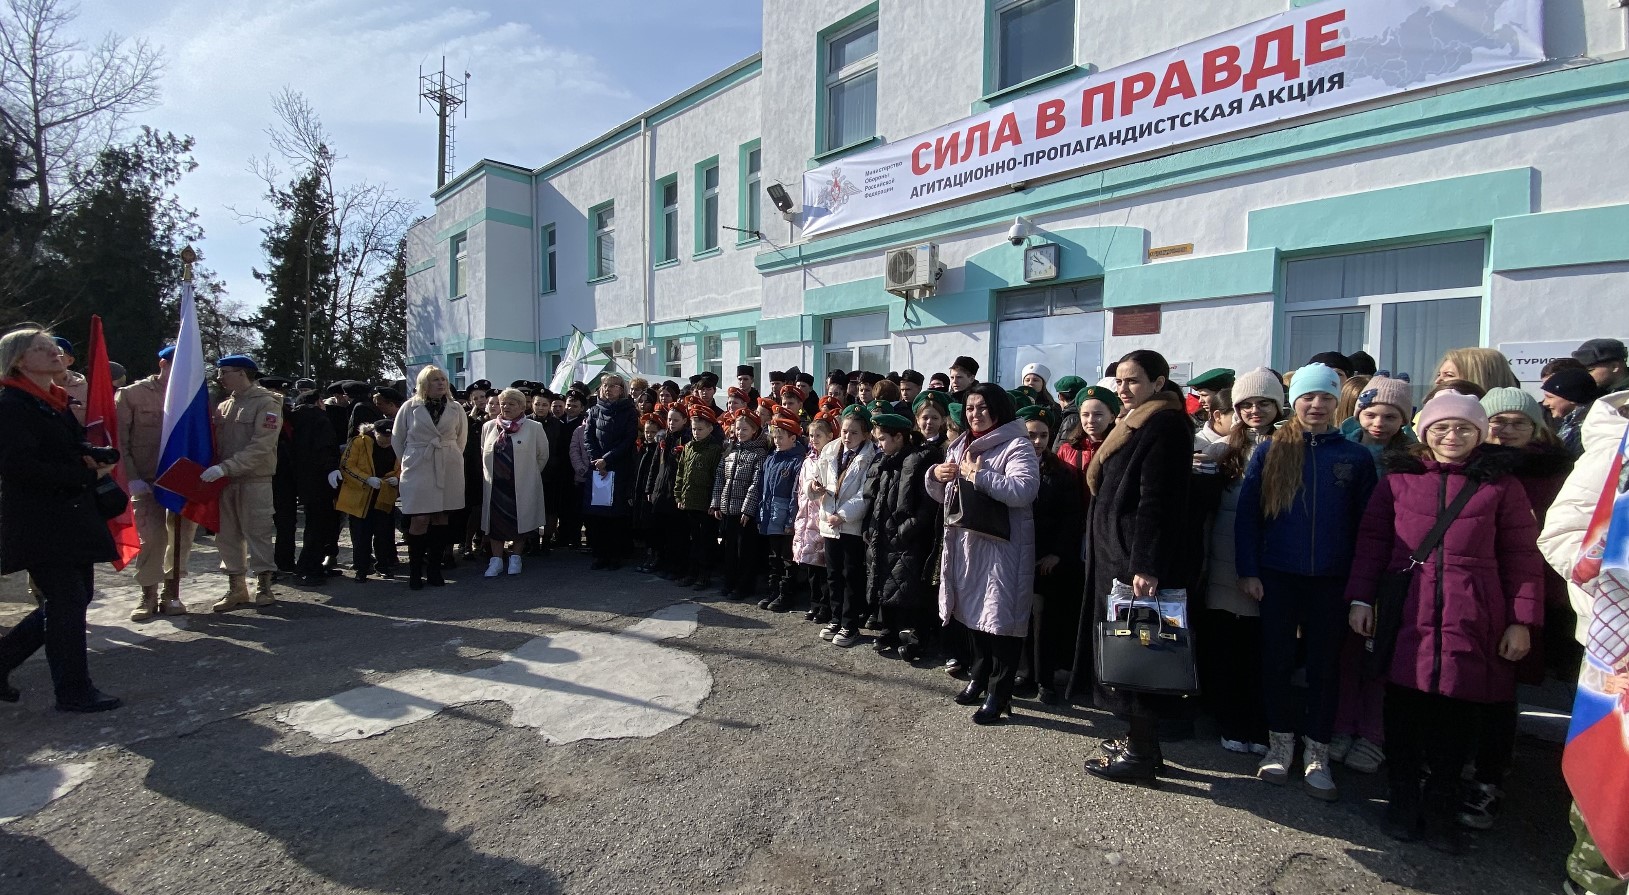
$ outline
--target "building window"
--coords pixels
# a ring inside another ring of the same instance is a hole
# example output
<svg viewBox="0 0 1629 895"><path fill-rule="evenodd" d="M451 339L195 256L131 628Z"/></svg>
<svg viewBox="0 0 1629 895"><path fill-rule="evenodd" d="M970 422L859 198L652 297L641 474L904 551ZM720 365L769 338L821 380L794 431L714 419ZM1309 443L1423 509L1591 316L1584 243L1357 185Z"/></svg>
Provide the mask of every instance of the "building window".
<svg viewBox="0 0 1629 895"><path fill-rule="evenodd" d="M1347 354L1366 349L1384 371L1411 374L1417 402L1432 385L1437 361L1448 348L1481 344L1481 315L1486 246L1481 238L1453 242L1296 259L1284 264L1284 290L1280 325L1282 334L1280 363L1295 367L1317 353L1333 350Z"/></svg>
<svg viewBox="0 0 1629 895"><path fill-rule="evenodd" d="M679 191L676 175L670 175L657 182L657 188L660 212L656 224L657 264L679 260L679 236L678 232L679 212Z"/></svg>
<svg viewBox="0 0 1629 895"><path fill-rule="evenodd" d="M874 16L826 37L824 44L824 106L823 139L817 151L827 152L868 140L876 135L878 25Z"/></svg>
<svg viewBox="0 0 1629 895"><path fill-rule="evenodd" d="M721 335L713 334L703 335L702 344L702 355L699 366L702 371L711 371L722 379L723 373L723 341Z"/></svg>
<svg viewBox="0 0 1629 895"><path fill-rule="evenodd" d="M740 195L741 210L738 219L738 227L742 232L738 233L738 244L760 239L762 194L761 189L761 150L758 140L743 146L740 161L741 178Z"/></svg>
<svg viewBox="0 0 1629 895"><path fill-rule="evenodd" d="M614 203L606 203L591 210L590 215L593 230L591 246L591 260L590 269L593 280L615 275L615 214Z"/></svg>
<svg viewBox="0 0 1629 895"><path fill-rule="evenodd" d="M1010 88L1074 64L1075 26L1075 0L1004 0L993 7L995 80L989 87L994 91Z"/></svg>
<svg viewBox="0 0 1629 895"><path fill-rule="evenodd" d="M462 353L448 354L448 367L451 372L451 384L458 389L465 389L467 385L468 373L467 369L466 354Z"/></svg>
<svg viewBox="0 0 1629 895"><path fill-rule="evenodd" d="M551 378L562 362L563 358L563 352L556 351L546 354L546 365L545 370Z"/></svg>
<svg viewBox="0 0 1629 895"><path fill-rule="evenodd" d="M450 276L450 285L452 297L456 299L467 295L467 267L468 263L467 234L461 234L452 238L450 248L452 260Z"/></svg>
<svg viewBox="0 0 1629 895"><path fill-rule="evenodd" d="M884 312L826 319L824 323L824 373L838 368L848 372L859 370L884 373L890 369L889 363L891 339L888 327L888 314Z"/></svg>
<svg viewBox="0 0 1629 895"><path fill-rule="evenodd" d="M676 337L665 340L664 347L664 353L663 372L666 377L676 380L682 376L682 341Z"/></svg>
<svg viewBox="0 0 1629 895"><path fill-rule="evenodd" d="M720 170L717 156L699 164L696 169L696 194L697 198L695 247L697 254L717 249L719 245L719 186Z"/></svg>
<svg viewBox="0 0 1629 895"><path fill-rule="evenodd" d="M542 238L541 292L550 293L555 291L557 287L556 233L554 225L550 224L543 227Z"/></svg>
<svg viewBox="0 0 1629 895"><path fill-rule="evenodd" d="M766 387L762 378L761 350L759 346L755 328L749 328L742 331L740 350L742 364L752 366L754 373L754 381L761 389Z"/></svg>
<svg viewBox="0 0 1629 895"><path fill-rule="evenodd" d="M1097 279L1073 283L1007 290L998 294L995 370L987 374L989 379L1011 389L1020 385L1019 373L1028 363L1044 363L1054 371L1070 370L1094 382L1103 375L1103 348L1107 317L1103 310L1104 281Z"/></svg>

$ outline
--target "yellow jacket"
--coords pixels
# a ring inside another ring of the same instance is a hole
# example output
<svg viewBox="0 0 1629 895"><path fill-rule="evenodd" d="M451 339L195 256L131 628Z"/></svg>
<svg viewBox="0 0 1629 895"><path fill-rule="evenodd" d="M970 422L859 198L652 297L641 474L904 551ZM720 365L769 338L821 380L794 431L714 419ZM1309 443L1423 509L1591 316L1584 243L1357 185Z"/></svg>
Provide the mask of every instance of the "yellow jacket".
<svg viewBox="0 0 1629 895"><path fill-rule="evenodd" d="M340 490L334 506L338 511L359 518L365 517L370 509L391 512L397 501L399 488L383 482L377 492L368 486L367 479L377 476L381 479L400 476L400 458L392 469L381 473L374 469L373 458L374 438L370 435L358 435L349 442L340 461L341 479Z"/></svg>

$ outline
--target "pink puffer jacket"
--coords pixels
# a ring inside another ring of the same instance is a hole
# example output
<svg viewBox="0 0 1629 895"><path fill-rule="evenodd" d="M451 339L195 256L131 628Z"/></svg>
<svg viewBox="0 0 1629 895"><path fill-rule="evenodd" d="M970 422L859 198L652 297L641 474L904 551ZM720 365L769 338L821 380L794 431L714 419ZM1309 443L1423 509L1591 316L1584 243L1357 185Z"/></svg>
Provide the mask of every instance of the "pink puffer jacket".
<svg viewBox="0 0 1629 895"><path fill-rule="evenodd" d="M818 528L818 518L821 506L821 499L808 495L807 486L818 474L820 451L811 450L803 462L797 479L796 490L798 505L794 520L793 541L794 558L796 562L807 565L824 567L826 563L823 539Z"/></svg>

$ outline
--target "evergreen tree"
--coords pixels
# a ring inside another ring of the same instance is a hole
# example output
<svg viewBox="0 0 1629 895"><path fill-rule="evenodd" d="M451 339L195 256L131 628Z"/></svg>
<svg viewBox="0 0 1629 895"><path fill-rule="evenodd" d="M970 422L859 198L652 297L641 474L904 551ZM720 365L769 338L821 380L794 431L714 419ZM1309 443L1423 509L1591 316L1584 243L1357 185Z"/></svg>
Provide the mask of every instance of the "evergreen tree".
<svg viewBox="0 0 1629 895"><path fill-rule="evenodd" d="M375 279L373 290L361 309L360 316L374 324L369 338L356 340L351 345L347 375L361 379L397 378L406 370L406 290L407 274L406 241L404 237L398 241L391 265Z"/></svg>
<svg viewBox="0 0 1629 895"><path fill-rule="evenodd" d="M309 375L324 381L335 378L339 365L332 333L331 309L336 259L329 244L321 167L312 167L285 189L273 188L267 196L277 215L263 230L268 266L264 272L256 268L252 275L263 284L267 295L256 322L261 334L260 364L264 370L292 375ZM311 314L310 371L303 366L306 327L305 316L309 307Z"/></svg>

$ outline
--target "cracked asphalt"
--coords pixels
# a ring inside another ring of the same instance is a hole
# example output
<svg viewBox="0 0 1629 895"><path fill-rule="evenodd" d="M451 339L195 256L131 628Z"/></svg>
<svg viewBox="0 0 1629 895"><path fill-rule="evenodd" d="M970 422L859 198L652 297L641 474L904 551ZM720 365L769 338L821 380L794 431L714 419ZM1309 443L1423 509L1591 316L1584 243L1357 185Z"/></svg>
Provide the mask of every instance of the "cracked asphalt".
<svg viewBox="0 0 1629 895"><path fill-rule="evenodd" d="M103 716L56 714L42 656L11 676L25 694L20 706L0 705L0 804L43 774L83 778L61 797L0 827L0 892L9 893L847 893L1136 893L1514 893L1558 891L1569 843L1557 744L1522 736L1500 822L1462 859L1390 841L1377 829L1384 781L1341 772L1342 800L1332 806L1252 779L1253 759L1220 751L1210 727L1164 750L1170 774L1159 789L1120 787L1087 777L1080 763L1121 726L1097 710L1018 701L1012 724L981 729L950 698L960 685L942 672L824 643L800 613L780 615L690 592L633 571L589 572L587 556L559 551L516 576L487 580L468 562L449 572L449 587L412 592L401 582L332 581L321 589L278 588L282 601L269 611L190 615L182 626L96 625L92 675L127 705ZM553 743L537 729L512 727L505 702L465 703L371 738L325 743L275 720L280 710L421 670L462 673L492 667L504 653L545 634L620 631L657 610L701 596L696 632L663 644L702 659L714 680L696 715L651 737ZM135 595L128 578L103 569L97 620L126 615ZM9 625L27 609L19 575L0 584L0 624ZM206 610L225 578L205 572L187 580L188 604ZM206 541L193 554L197 572L213 565Z"/></svg>

